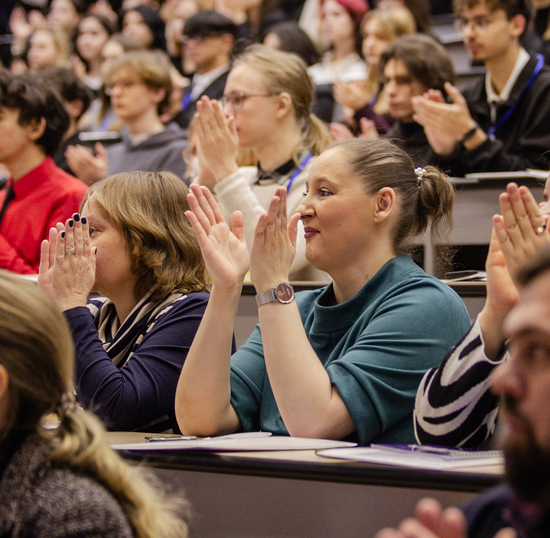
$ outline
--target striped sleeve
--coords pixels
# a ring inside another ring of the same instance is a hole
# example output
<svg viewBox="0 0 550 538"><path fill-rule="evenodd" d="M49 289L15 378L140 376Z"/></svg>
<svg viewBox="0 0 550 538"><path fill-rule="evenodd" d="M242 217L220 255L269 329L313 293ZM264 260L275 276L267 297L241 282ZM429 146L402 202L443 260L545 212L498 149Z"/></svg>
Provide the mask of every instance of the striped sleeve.
<svg viewBox="0 0 550 538"><path fill-rule="evenodd" d="M493 362L485 356L480 324L478 318L464 337L447 355L439 367L432 369L426 373L419 387L416 398L414 416L415 435L419 444L476 448L494 433L498 411L498 398L490 392L491 379L496 367L508 357L504 352Z"/></svg>

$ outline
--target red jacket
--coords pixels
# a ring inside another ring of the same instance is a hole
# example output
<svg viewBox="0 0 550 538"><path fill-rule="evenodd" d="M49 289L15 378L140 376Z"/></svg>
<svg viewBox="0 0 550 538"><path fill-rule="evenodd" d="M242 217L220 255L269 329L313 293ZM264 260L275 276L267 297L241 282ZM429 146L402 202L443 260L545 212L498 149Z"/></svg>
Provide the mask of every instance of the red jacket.
<svg viewBox="0 0 550 538"><path fill-rule="evenodd" d="M79 210L80 203L88 189L84 183L63 171L55 165L51 157L47 157L40 165L13 184L15 197L8 206L0 225L0 268L22 274L37 274L40 258L40 248L42 240L47 239L50 227L55 227L57 222L64 222L73 214ZM7 191L7 187L0 191L0 209L3 205Z"/></svg>

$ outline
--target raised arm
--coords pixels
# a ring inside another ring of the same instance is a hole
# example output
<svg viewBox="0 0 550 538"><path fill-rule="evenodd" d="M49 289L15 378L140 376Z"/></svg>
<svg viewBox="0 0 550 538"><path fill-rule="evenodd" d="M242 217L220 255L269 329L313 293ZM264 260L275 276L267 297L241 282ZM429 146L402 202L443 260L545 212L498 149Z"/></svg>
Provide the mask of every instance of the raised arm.
<svg viewBox="0 0 550 538"><path fill-rule="evenodd" d="M355 429L350 415L344 402L312 347L305 332L299 311L295 301L285 304L275 301L259 307L259 318L266 366L269 379L281 416L289 433L293 436L340 439L352 433ZM295 250L297 222L300 216L296 213L291 219L287 230L286 188L279 188L269 207L268 213L262 216L258 223L251 253L251 277L257 293L268 291L282 281L287 282Z"/></svg>
<svg viewBox="0 0 550 538"><path fill-rule="evenodd" d="M191 209L186 214L195 232L212 281L211 297L181 373L176 393L176 415L179 427L184 433L205 436L232 432L240 429L240 422L230 402L230 363L234 322L241 293L244 276L248 269L248 252L244 238L242 215L236 212L232 218L232 232L225 222L221 212L208 188L192 185L188 199Z"/></svg>
<svg viewBox="0 0 550 538"><path fill-rule="evenodd" d="M475 447L493 433L498 410L498 400L489 391L492 373L505 357L503 350L504 338L502 327L505 317L518 300L518 292L514 282L518 268L537 252L539 248L550 243L550 234L548 230L540 228L544 220L529 189L511 183L499 198L502 215L493 216L493 231L486 266L488 276L486 303L476 322L468 333L447 356L439 367L428 372L422 381L417 394L415 409L415 430L417 439L420 443Z"/></svg>

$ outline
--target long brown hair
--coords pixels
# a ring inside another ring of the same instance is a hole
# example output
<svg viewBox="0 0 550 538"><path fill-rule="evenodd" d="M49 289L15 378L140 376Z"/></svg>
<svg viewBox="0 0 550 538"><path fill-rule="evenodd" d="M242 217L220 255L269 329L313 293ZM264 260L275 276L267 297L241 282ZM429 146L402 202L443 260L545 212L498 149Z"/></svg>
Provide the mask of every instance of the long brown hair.
<svg viewBox="0 0 550 538"><path fill-rule="evenodd" d="M34 284L15 277L4 271L0 271L0 363L8 374L8 423L0 434L0 444L23 434L39 433L49 450L50 457L56 464L92 478L113 495L126 515L135 535L140 538L177 538L187 536L187 524L177 513L186 510L185 502L164 497L143 470L132 467L109 447L102 424L94 415L73 405L59 405L70 398L74 369L73 343L67 323L51 299ZM43 418L59 409L60 426L54 430L45 430L41 424Z"/></svg>

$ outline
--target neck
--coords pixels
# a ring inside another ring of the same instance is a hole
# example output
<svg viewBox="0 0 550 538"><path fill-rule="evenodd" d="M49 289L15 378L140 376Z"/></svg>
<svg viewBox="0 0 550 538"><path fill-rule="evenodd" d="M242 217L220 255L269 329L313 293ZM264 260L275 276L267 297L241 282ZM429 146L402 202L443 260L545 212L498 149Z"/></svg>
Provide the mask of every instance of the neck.
<svg viewBox="0 0 550 538"><path fill-rule="evenodd" d="M113 303L115 307L120 324L121 325L126 319L137 303L134 297L133 289L126 292L125 294L124 292L117 294L115 298L114 296L109 297Z"/></svg>
<svg viewBox="0 0 550 538"><path fill-rule="evenodd" d="M211 61L200 66L197 66L197 70L200 75L206 74L216 69L228 64L228 58L224 56L222 57L216 57Z"/></svg>
<svg viewBox="0 0 550 538"><path fill-rule="evenodd" d="M12 182L17 182L22 177L36 168L45 160L46 155L42 149L36 145L32 144L17 155L17 159L12 162L5 161L4 163L9 170Z"/></svg>
<svg viewBox="0 0 550 538"><path fill-rule="evenodd" d="M333 44L333 60L339 61L344 60L348 56L355 53L355 41L353 37L339 41Z"/></svg>
<svg viewBox="0 0 550 538"><path fill-rule="evenodd" d="M70 125L62 139L64 141L68 140L71 137L77 132L77 123L75 120L71 119L71 121Z"/></svg>
<svg viewBox="0 0 550 538"><path fill-rule="evenodd" d="M98 77L102 74L100 70L101 64L99 60L88 61L88 75L91 77Z"/></svg>
<svg viewBox="0 0 550 538"><path fill-rule="evenodd" d="M134 136L145 135L152 135L164 131L164 126L160 120L156 111L156 108L151 108L142 115L138 117L125 120L130 134Z"/></svg>
<svg viewBox="0 0 550 538"><path fill-rule="evenodd" d="M337 304L340 304L349 300L356 296L369 280L370 281L377 273L388 261L396 256L389 242L385 245L381 243L377 246L369 250L369 254L362 253L355 258L336 270L332 270L328 273L333 277L333 287Z"/></svg>
<svg viewBox="0 0 550 538"><path fill-rule="evenodd" d="M261 168L266 172L274 170L291 159L302 141L302 137L301 132L295 120L292 118L293 126L286 129L274 129L272 135L268 141L255 149Z"/></svg>
<svg viewBox="0 0 550 538"><path fill-rule="evenodd" d="M497 58L486 61L485 66L490 76L491 83L498 94L501 92L509 78L518 57L520 48L519 42L515 42L505 53Z"/></svg>

